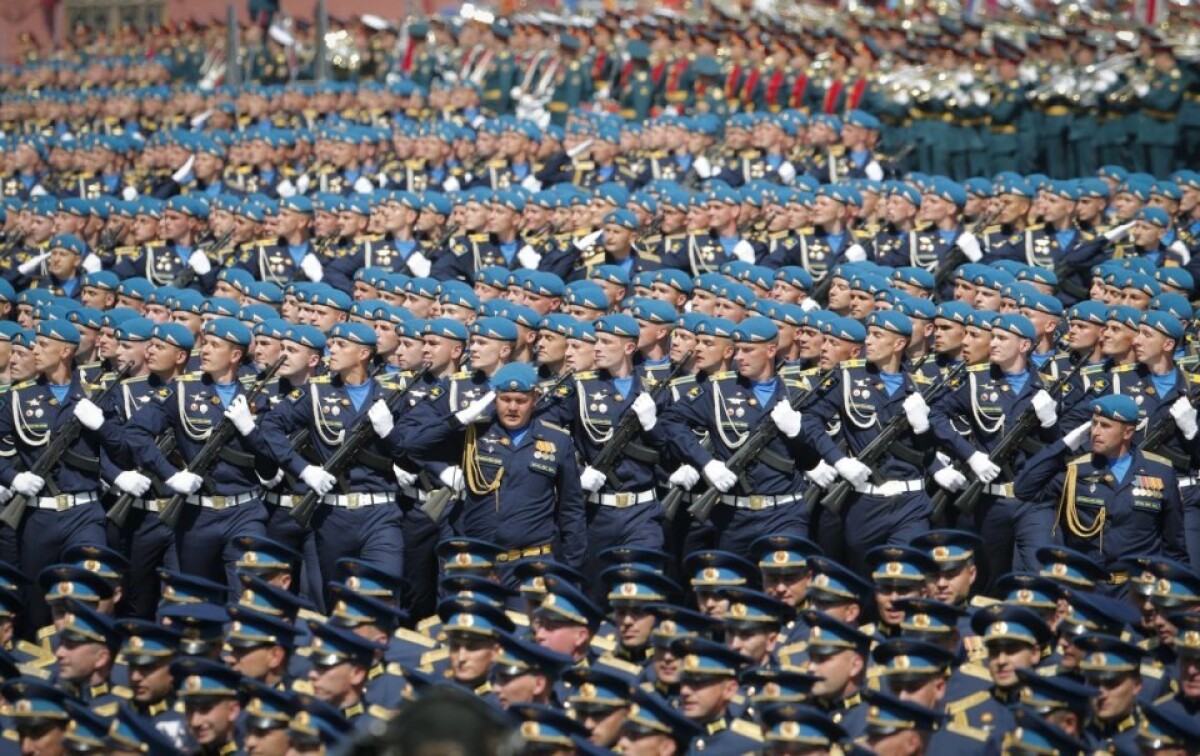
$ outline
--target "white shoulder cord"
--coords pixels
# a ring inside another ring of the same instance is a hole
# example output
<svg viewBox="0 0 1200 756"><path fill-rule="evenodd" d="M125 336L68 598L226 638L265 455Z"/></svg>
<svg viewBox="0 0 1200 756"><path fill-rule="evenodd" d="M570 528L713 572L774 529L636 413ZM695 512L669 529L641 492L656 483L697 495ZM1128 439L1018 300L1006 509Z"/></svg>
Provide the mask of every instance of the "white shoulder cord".
<svg viewBox="0 0 1200 756"><path fill-rule="evenodd" d="M608 442L612 437L614 430L612 424L605 432L600 432L590 416L587 404L587 393L581 380L576 383L581 425L589 439L596 444L603 444Z"/></svg>
<svg viewBox="0 0 1200 756"><path fill-rule="evenodd" d="M975 373L970 373L969 377L971 392L971 404L973 417L977 425L983 433L990 434L998 433L1003 427L1005 423L1005 418L1002 412L998 420L989 424L987 416L984 415L980 409L976 400L977 396L977 377Z"/></svg>
<svg viewBox="0 0 1200 756"><path fill-rule="evenodd" d="M854 426L864 430L872 427L876 424L877 418L877 412L863 413L854 408L851 398L851 387L854 383L849 377L849 371L844 369L842 384L844 406L846 410L846 418Z"/></svg>
<svg viewBox="0 0 1200 756"><path fill-rule="evenodd" d="M750 435L749 428L744 432L737 432L733 419L729 414L722 395L719 381L712 381L712 392L714 399L714 413L718 435L727 448L735 449L741 447L746 441ZM725 430L726 421L732 430L733 438L728 435Z"/></svg>
<svg viewBox="0 0 1200 756"><path fill-rule="evenodd" d="M186 436L195 441L204 441L208 439L212 431L211 427L205 430L201 430L189 420L186 410L186 396L185 384L181 382L177 382L177 389L176 393L177 397L178 413L181 426Z"/></svg>
<svg viewBox="0 0 1200 756"><path fill-rule="evenodd" d="M27 422L23 419L19 404L19 394L16 394L12 403L12 408L14 420L14 427L18 436L22 442L29 446L37 447L45 445L49 439L49 430L39 434L33 431L29 426Z"/></svg>
<svg viewBox="0 0 1200 756"><path fill-rule="evenodd" d="M311 392L312 409L314 421L314 427L318 437L328 446L338 446L342 444L346 432L344 427L340 431L333 432L320 411L320 404L319 389L314 385Z"/></svg>

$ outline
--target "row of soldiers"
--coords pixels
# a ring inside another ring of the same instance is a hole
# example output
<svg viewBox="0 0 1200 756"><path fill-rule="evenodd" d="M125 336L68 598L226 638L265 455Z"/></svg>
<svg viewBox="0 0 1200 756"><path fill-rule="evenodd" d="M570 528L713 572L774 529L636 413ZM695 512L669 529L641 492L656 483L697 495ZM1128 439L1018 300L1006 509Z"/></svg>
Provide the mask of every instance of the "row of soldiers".
<svg viewBox="0 0 1200 756"><path fill-rule="evenodd" d="M1185 18L1165 36L1156 31L1129 31L1110 24L1069 23L1066 27L992 24L947 19L935 27L851 16L795 26L754 18L723 23L690 23L667 14L625 19L610 14L593 23L533 17L455 24L412 20L398 37L395 27L368 29L350 57L364 60L361 81L299 84L296 48L313 49L284 32L248 41L236 64L275 101L289 99L288 114L298 116L296 102L341 87L382 92L405 101L407 111L419 118L470 120L474 108L489 116L514 114L563 127L576 109L615 113L634 123L659 115L803 112L839 116L860 108L882 120L882 149L917 170L962 178L1001 170L1042 171L1057 179L1090 173L1106 159L1159 175L1194 164L1200 126L1200 77ZM204 72L212 70L213 30L185 29L144 57L111 54L103 48L71 51L29 62L0 76L15 94L23 84L34 102L79 93L110 118L120 109L153 123L163 108L158 99L122 96L135 82L154 90L194 92ZM208 100L189 116L235 104L241 114L245 92L216 88L210 78L199 100Z"/></svg>

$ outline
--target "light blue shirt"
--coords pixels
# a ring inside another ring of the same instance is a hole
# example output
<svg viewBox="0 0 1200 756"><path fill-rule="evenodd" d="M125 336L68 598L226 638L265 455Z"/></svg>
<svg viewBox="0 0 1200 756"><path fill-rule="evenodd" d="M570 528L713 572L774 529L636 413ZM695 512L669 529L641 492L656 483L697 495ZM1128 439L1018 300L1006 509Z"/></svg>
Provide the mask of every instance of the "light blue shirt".
<svg viewBox="0 0 1200 756"><path fill-rule="evenodd" d="M752 386L755 396L760 404L765 407L769 402L775 391L778 382L778 378L773 378L767 381L757 382L752 382Z"/></svg>
<svg viewBox="0 0 1200 756"><path fill-rule="evenodd" d="M893 373L880 371L879 376L884 385L888 395L892 396L902 387L904 380L904 374L900 373Z"/></svg>
<svg viewBox="0 0 1200 756"><path fill-rule="evenodd" d="M1132 461L1132 454L1126 454L1109 462L1109 467L1116 479L1118 483L1123 483L1128 472Z"/></svg>
<svg viewBox="0 0 1200 756"><path fill-rule="evenodd" d="M65 401L70 388L70 384L46 384L59 404L63 404Z"/></svg>
<svg viewBox="0 0 1200 756"><path fill-rule="evenodd" d="M236 381L232 382L226 383L215 382L213 385L215 390L223 405L228 407L236 395L238 386Z"/></svg>
<svg viewBox="0 0 1200 756"><path fill-rule="evenodd" d="M1029 376L1028 371L1014 374L1005 374L1005 378L1008 384L1015 394L1020 394L1028 382Z"/></svg>
<svg viewBox="0 0 1200 756"><path fill-rule="evenodd" d="M360 410L368 397L372 387L372 381L368 380L362 384L356 385L344 384L345 389L356 410Z"/></svg>
<svg viewBox="0 0 1200 756"><path fill-rule="evenodd" d="M1157 375L1151 374L1150 378L1154 386L1160 397L1164 396L1170 392L1176 385L1176 372L1173 370L1163 375Z"/></svg>

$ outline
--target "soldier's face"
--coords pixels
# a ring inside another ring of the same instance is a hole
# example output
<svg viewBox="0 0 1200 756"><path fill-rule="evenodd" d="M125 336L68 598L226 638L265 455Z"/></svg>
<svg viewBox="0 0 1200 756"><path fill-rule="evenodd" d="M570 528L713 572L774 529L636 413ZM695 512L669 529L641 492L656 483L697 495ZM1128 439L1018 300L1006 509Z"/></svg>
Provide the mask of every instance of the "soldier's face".
<svg viewBox="0 0 1200 756"><path fill-rule="evenodd" d="M433 335L428 335L423 338L422 357L423 362L435 371L441 371L452 363L456 364L462 353L462 342L444 337Z"/></svg>
<svg viewBox="0 0 1200 756"><path fill-rule="evenodd" d="M1166 229L1157 226L1149 222L1138 220L1131 231L1131 236L1137 246L1148 249L1152 249L1157 247Z"/></svg>
<svg viewBox="0 0 1200 756"><path fill-rule="evenodd" d="M970 365L982 364L990 360L990 349L993 332L972 326L968 326L962 344L961 356Z"/></svg>
<svg viewBox="0 0 1200 756"><path fill-rule="evenodd" d="M1030 341L1005 330L995 330L992 336L989 352L991 362L996 365L1007 368L1014 366L1023 353L1027 353L1031 347Z"/></svg>
<svg viewBox="0 0 1200 756"><path fill-rule="evenodd" d="M565 365L576 372L592 370L595 365L593 345L577 339L568 339L565 356Z"/></svg>
<svg viewBox="0 0 1200 756"><path fill-rule="evenodd" d="M1088 676L1088 682L1100 691L1099 695L1092 699L1093 709L1097 719L1103 722L1112 722L1125 718L1133 709L1136 699L1142 688L1141 673L1125 673L1120 675L1095 678Z"/></svg>
<svg viewBox="0 0 1200 756"><path fill-rule="evenodd" d="M954 569L938 571L927 583L927 592L929 596L941 602L953 605L957 605L963 602L970 594L971 588L976 578L977 570L973 564L965 564Z"/></svg>
<svg viewBox="0 0 1200 756"><path fill-rule="evenodd" d="M502 392L496 396L496 416L502 426L508 429L516 429L524 427L530 422L535 402L534 393L518 392Z"/></svg>
<svg viewBox="0 0 1200 756"><path fill-rule="evenodd" d="M1092 453L1111 458L1121 455L1127 448L1132 439L1135 429L1135 423L1124 423L1096 414L1093 419L1090 437L1091 438Z"/></svg>
<svg viewBox="0 0 1200 756"><path fill-rule="evenodd" d="M944 697L946 684L944 675L933 675L924 678L901 680L888 677L888 686L892 694L901 700L910 701L929 708L937 708Z"/></svg>
<svg viewBox="0 0 1200 756"><path fill-rule="evenodd" d="M1079 320L1071 320L1069 326L1069 343L1072 350L1081 351L1094 349L1100 341L1103 331L1103 327L1097 324Z"/></svg>
<svg viewBox="0 0 1200 756"><path fill-rule="evenodd" d="M287 727L282 725L274 727L262 729L255 727L248 727L245 736L245 751L250 756L285 756L289 751L290 744Z"/></svg>
<svg viewBox="0 0 1200 756"><path fill-rule="evenodd" d="M230 370L241 360L244 349L215 336L208 335L203 338L200 353L200 359L201 369L211 375L219 375Z"/></svg>
<svg viewBox="0 0 1200 756"><path fill-rule="evenodd" d="M774 375L774 366L778 345L776 341L755 343L739 343L735 345L735 358L736 368L740 376L759 381L768 380Z"/></svg>
<svg viewBox="0 0 1200 756"><path fill-rule="evenodd" d="M539 332L536 350L538 361L542 364L556 364L562 362L565 357L567 348L567 341L566 337L555 332L543 330Z"/></svg>
<svg viewBox="0 0 1200 756"><path fill-rule="evenodd" d="M1139 362L1148 365L1159 360L1165 355L1172 354L1175 349L1175 341L1157 330L1147 325L1139 326L1137 334L1133 341L1134 352Z"/></svg>
<svg viewBox="0 0 1200 756"><path fill-rule="evenodd" d="M1105 326L1104 330L1103 353L1107 356L1118 356L1122 357L1130 352L1132 348L1135 331L1115 321L1108 321Z"/></svg>
<svg viewBox="0 0 1200 756"><path fill-rule="evenodd" d="M1178 655L1178 680L1181 691L1185 697L1193 701L1200 698L1200 656L1190 649L1186 655Z"/></svg>
<svg viewBox="0 0 1200 756"><path fill-rule="evenodd" d="M686 678L681 682L680 691L681 708L684 715L694 721L707 721L721 714L732 699L737 689L737 681L732 679L699 677L697 678Z"/></svg>
<svg viewBox="0 0 1200 756"><path fill-rule="evenodd" d="M482 370L486 372L490 372L497 368L509 359L513 347L513 343L473 335L470 342L470 365L473 370Z"/></svg>
<svg viewBox="0 0 1200 756"><path fill-rule="evenodd" d="M775 648L778 635L776 631L766 631L762 629L726 628L725 641L729 648L753 660L757 664L765 663L770 652Z"/></svg>
<svg viewBox="0 0 1200 756"><path fill-rule="evenodd" d="M151 371L157 374L167 374L186 362L188 352L158 339L153 339L147 349L146 356L146 364Z"/></svg>
<svg viewBox="0 0 1200 756"><path fill-rule="evenodd" d="M666 735L658 734L653 731L644 731L639 728L623 727L617 744L620 753L630 756L659 756L677 753L675 742Z"/></svg>
<svg viewBox="0 0 1200 756"><path fill-rule="evenodd" d="M313 686L313 693L316 698L336 706L342 706L352 704L357 700L356 689L365 683L366 671L363 667L349 662L343 662L332 664L316 664L309 670L308 677Z"/></svg>
<svg viewBox="0 0 1200 756"><path fill-rule="evenodd" d="M200 700L186 702L186 719L189 730L198 744L204 746L228 742L232 738L234 727L241 710L239 703L235 700L208 701Z"/></svg>
<svg viewBox="0 0 1200 756"><path fill-rule="evenodd" d="M57 756L66 753L64 745L65 727L54 723L27 724L18 722L17 729L21 753L25 756Z"/></svg>
<svg viewBox="0 0 1200 756"><path fill-rule="evenodd" d="M1040 651L1034 645L1014 640L994 640L986 644L988 654L987 665L997 687L1004 689L1013 687L1019 683L1017 670L1034 668L1041 659Z"/></svg>
<svg viewBox="0 0 1200 756"><path fill-rule="evenodd" d="M168 697L174 689L174 680L170 672L170 658L159 663L141 666L129 665L129 672L130 687L133 692L133 699L140 704L151 704L156 703Z"/></svg>
<svg viewBox="0 0 1200 756"><path fill-rule="evenodd" d="M546 678L541 675L527 673L523 674L511 675L492 672L491 677L491 683L501 707L506 709L515 704L533 703L537 697L544 694L546 687Z"/></svg>
<svg viewBox="0 0 1200 756"><path fill-rule="evenodd" d="M144 366L149 342L145 341L120 341L117 348L117 368L131 367L131 371L135 374Z"/></svg>
<svg viewBox="0 0 1200 756"><path fill-rule="evenodd" d="M848 281L838 276L831 282L828 293L830 310L843 315L849 311L850 305L851 290Z"/></svg>
<svg viewBox="0 0 1200 756"><path fill-rule="evenodd" d="M98 670L111 661L111 654L103 644L70 640L63 638L55 652L59 676L65 680L78 683L86 682Z"/></svg>
<svg viewBox="0 0 1200 756"><path fill-rule="evenodd" d="M809 584L811 580L811 572L805 568L795 570L762 570L762 577L763 589L769 595L793 607L800 607L807 597Z"/></svg>
<svg viewBox="0 0 1200 756"><path fill-rule="evenodd" d="M847 649L830 652L830 649L810 650L810 658L806 671L825 678L814 683L812 692L815 697L836 700L841 698L852 679L863 671L863 659L855 651Z"/></svg>
<svg viewBox="0 0 1200 756"><path fill-rule="evenodd" d="M598 369L611 370L619 367L631 358L636 348L636 342L628 338L605 333L596 335L596 343L594 349L594 364Z"/></svg>
<svg viewBox="0 0 1200 756"><path fill-rule="evenodd" d="M73 346L51 339L39 336L34 343L33 354L34 368L39 372L52 372L72 356L74 350Z"/></svg>
<svg viewBox="0 0 1200 756"><path fill-rule="evenodd" d="M619 605L613 608L612 619L624 647L636 649L645 647L649 640L656 621L655 615L644 607Z"/></svg>
<svg viewBox="0 0 1200 756"><path fill-rule="evenodd" d="M47 267L51 274L61 280L66 280L74 277L81 260L80 256L63 248L55 248L51 252L47 263Z"/></svg>

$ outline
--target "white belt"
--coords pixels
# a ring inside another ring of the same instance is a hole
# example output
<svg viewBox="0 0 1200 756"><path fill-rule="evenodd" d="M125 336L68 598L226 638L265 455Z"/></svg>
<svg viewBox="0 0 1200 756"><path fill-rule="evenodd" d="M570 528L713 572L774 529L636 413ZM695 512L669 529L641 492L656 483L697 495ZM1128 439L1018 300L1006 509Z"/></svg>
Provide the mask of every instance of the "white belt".
<svg viewBox="0 0 1200 756"><path fill-rule="evenodd" d="M135 498L132 502L132 507L136 509L142 510L154 513L160 512L169 502L169 498L159 499L139 499Z"/></svg>
<svg viewBox="0 0 1200 756"><path fill-rule="evenodd" d="M427 500L430 493L416 486L401 486L400 491L403 495L418 502L422 502Z"/></svg>
<svg viewBox="0 0 1200 756"><path fill-rule="evenodd" d="M657 494L654 490L639 492L627 492L611 494L589 493L587 497L588 503L617 508L624 508L651 501L655 499Z"/></svg>
<svg viewBox="0 0 1200 756"><path fill-rule="evenodd" d="M722 495L720 499L721 503L730 506L741 509L758 510L774 507L793 502L801 499L801 494L789 494L787 495L760 495L742 496Z"/></svg>
<svg viewBox="0 0 1200 756"><path fill-rule="evenodd" d="M63 494L47 497L38 497L34 500L36 508L50 510L63 511L78 506L86 505L97 501L97 495L93 493L69 494Z"/></svg>
<svg viewBox="0 0 1200 756"><path fill-rule="evenodd" d="M1197 483L1200 478L1194 477L1182 477L1178 479L1178 486L1180 489L1197 485Z"/></svg>
<svg viewBox="0 0 1200 756"><path fill-rule="evenodd" d="M337 507L352 509L375 505L395 502L395 496L391 493L351 493L347 494L330 494L322 497L322 503Z"/></svg>
<svg viewBox="0 0 1200 756"><path fill-rule="evenodd" d="M1015 483L1011 483L995 484L995 483L986 485L985 491L989 494L1005 498L1011 498L1015 497L1014 487Z"/></svg>
<svg viewBox="0 0 1200 756"><path fill-rule="evenodd" d="M221 510L233 507L253 500L259 497L258 492L247 492L239 495L188 496L186 500L188 504L201 506L208 509Z"/></svg>
<svg viewBox="0 0 1200 756"><path fill-rule="evenodd" d="M266 492L263 496L264 502L271 505L289 509L296 507L304 497L304 494L282 494L275 492Z"/></svg>
<svg viewBox="0 0 1200 756"><path fill-rule="evenodd" d="M854 487L855 491L863 494L882 497L892 497L911 492L922 491L926 487L922 479L906 481L886 481L879 485L867 483Z"/></svg>

